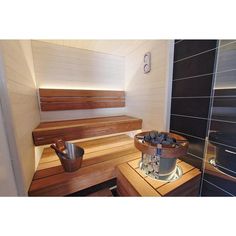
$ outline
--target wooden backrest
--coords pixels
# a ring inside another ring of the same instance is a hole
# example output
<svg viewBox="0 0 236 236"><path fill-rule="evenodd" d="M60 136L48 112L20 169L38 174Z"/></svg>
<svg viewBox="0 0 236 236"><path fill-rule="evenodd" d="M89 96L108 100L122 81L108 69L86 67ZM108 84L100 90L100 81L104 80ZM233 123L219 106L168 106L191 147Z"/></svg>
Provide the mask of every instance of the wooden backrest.
<svg viewBox="0 0 236 236"><path fill-rule="evenodd" d="M125 91L96 90L81 90L59 89L39 89L40 102L42 111L51 111L64 110L87 109L106 108L125 107Z"/></svg>

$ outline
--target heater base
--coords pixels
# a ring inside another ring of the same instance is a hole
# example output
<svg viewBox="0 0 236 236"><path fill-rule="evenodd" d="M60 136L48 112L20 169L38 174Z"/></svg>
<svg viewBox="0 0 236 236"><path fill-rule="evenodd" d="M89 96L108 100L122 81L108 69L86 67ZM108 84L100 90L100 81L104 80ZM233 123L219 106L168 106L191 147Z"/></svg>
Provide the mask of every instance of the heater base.
<svg viewBox="0 0 236 236"><path fill-rule="evenodd" d="M141 170L142 171L143 171L145 175L146 175L155 180L157 180L167 182L172 182L177 180L182 177L183 172L180 166L178 165L176 165L175 170L170 173L167 175L160 175L156 172L152 171L152 172L149 171L147 166L143 165L141 161L139 165Z"/></svg>
<svg viewBox="0 0 236 236"><path fill-rule="evenodd" d="M182 170L183 174L180 178L172 182L163 181L154 179L144 173L139 167L140 159L137 159L120 165L116 168L117 184L117 191L120 196L199 196L199 191L201 172L196 168L182 161L178 160L177 164Z"/></svg>

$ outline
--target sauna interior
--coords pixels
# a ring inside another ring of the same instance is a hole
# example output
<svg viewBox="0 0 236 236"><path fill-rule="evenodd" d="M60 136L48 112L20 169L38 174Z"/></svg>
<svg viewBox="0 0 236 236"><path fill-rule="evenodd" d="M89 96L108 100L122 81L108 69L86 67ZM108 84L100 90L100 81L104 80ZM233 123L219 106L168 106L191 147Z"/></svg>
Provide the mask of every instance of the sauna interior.
<svg viewBox="0 0 236 236"><path fill-rule="evenodd" d="M51 40L0 40L0 169L0 196L17 196L120 197L126 196L141 197L153 197L180 196L184 197L229 196L236 195L236 84L236 40L230 40L75 40ZM171 146L157 143L162 134L172 142L177 142ZM74 153L77 159L69 159L69 149ZM60 149L60 144L66 149Z"/></svg>

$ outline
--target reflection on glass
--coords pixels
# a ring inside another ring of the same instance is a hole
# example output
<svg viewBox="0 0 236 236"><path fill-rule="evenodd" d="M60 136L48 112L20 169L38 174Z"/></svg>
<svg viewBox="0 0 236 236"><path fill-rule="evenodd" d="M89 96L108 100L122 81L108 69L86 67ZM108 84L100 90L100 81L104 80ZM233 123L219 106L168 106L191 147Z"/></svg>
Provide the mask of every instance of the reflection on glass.
<svg viewBox="0 0 236 236"><path fill-rule="evenodd" d="M219 138L217 132L213 132L208 136L213 139L211 140L216 139L214 141L209 141L207 145L207 154L205 158L205 169L206 173L220 177L224 179L233 180L236 182L236 149L229 146L223 145L219 143L218 144ZM217 136L217 138L216 138L213 136Z"/></svg>

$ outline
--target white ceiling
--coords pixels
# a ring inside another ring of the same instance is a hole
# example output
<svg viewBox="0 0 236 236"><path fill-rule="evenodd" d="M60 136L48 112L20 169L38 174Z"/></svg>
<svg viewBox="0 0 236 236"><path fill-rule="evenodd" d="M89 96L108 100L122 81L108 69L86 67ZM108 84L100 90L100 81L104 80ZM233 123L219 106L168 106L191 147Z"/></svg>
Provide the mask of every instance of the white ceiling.
<svg viewBox="0 0 236 236"><path fill-rule="evenodd" d="M55 44L60 45L78 48L83 49L85 49L109 54L121 56L126 56L142 44L145 40L39 40L46 42Z"/></svg>

